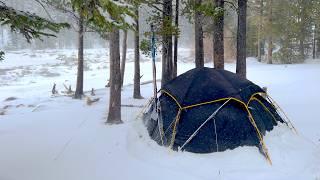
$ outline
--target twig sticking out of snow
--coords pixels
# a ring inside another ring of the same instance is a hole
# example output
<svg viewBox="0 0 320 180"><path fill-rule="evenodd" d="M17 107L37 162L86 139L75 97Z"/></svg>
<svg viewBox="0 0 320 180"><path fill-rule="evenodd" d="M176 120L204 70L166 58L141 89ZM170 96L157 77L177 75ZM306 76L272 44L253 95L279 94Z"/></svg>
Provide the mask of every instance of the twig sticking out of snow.
<svg viewBox="0 0 320 180"><path fill-rule="evenodd" d="M52 90L52 95L58 94L58 91L56 89L56 84L54 82Z"/></svg>
<svg viewBox="0 0 320 180"><path fill-rule="evenodd" d="M95 96L94 88L92 88L91 92L91 96Z"/></svg>
<svg viewBox="0 0 320 180"><path fill-rule="evenodd" d="M73 93L72 88L71 90L71 85L69 85L68 92L66 93L70 94Z"/></svg>

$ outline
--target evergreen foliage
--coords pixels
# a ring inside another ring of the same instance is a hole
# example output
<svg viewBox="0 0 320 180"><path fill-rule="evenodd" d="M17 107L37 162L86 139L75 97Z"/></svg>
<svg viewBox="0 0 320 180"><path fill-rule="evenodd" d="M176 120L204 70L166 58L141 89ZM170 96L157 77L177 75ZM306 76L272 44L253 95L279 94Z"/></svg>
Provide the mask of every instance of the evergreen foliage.
<svg viewBox="0 0 320 180"><path fill-rule="evenodd" d="M107 32L112 31L112 28L123 29L134 29L133 22L134 17L135 19L135 6L131 5L139 1L134 0L128 1L118 0L120 1L106 0L71 0L72 7L79 12L81 12L86 19L87 19L89 24L95 27L95 28L104 38Z"/></svg>
<svg viewBox="0 0 320 180"><path fill-rule="evenodd" d="M42 36L49 37L55 37L57 36L53 33L58 33L62 28L66 28L70 25L66 23L55 23L51 21L36 15L29 12L20 11L13 8L7 6L4 2L0 1L0 20L1 26L9 26L12 32L14 32L22 34L29 43L30 43L32 39L41 39ZM4 60L4 55L6 54L2 51L0 51L0 61Z"/></svg>
<svg viewBox="0 0 320 180"><path fill-rule="evenodd" d="M0 21L2 26L6 25L10 26L11 30L18 33L22 34L26 39L29 43L32 39L39 39L43 36L50 36L55 37L55 33L59 32L62 28L68 27L70 26L66 23L55 23L44 18L38 16L29 12L20 11L10 7L6 6L6 4L5 3L0 1ZM50 32L47 31L52 31Z"/></svg>

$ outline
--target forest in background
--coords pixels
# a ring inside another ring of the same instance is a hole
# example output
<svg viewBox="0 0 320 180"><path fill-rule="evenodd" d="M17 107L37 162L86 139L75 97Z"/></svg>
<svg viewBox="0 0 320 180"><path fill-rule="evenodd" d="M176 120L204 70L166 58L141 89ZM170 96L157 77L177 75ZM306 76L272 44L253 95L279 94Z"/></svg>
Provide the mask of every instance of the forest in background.
<svg viewBox="0 0 320 180"><path fill-rule="evenodd" d="M306 1L300 0L283 0L277 1L273 0L248 0L247 23L247 56L251 56L256 57L260 60L267 60L268 47L270 36L273 40L273 61L277 63L300 63L309 58L316 58L320 56L320 2L316 0L310 0ZM5 26L1 26L0 31L0 48L7 50L34 49L34 50L45 49L64 49L77 48L77 33L75 29L75 24L69 29L63 29L57 34L57 38L47 37L43 37L42 40L37 39L33 40L31 44L27 42L21 34L11 32L9 27ZM225 40L224 44L225 48L225 58L233 60L236 58L236 51L237 9L231 3L236 4L236 1L231 1L225 5L225 23L224 34ZM185 3L181 3L179 28L180 33L179 40L179 47L184 47L194 49L194 38L188 38L195 33L194 31L194 19L185 13ZM5 0L4 2L9 6L19 10L29 11L43 17L49 18L45 9L38 3L32 0L23 1L17 0ZM205 61L208 62L212 61L212 22L207 20L203 22L204 30L204 45ZM109 46L98 33L90 31L84 35L84 48L103 48ZM152 7L144 6L140 11L140 34L142 35L151 29L146 21L152 11ZM73 22L72 17L49 6L46 8L53 20L59 22ZM133 49L133 38L134 34L131 30L128 34L128 47Z"/></svg>

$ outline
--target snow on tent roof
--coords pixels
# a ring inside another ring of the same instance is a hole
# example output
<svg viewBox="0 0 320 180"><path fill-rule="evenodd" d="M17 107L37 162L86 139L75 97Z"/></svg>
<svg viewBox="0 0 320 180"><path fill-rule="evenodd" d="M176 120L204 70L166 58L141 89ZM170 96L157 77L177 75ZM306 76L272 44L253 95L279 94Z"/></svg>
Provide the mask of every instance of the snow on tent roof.
<svg viewBox="0 0 320 180"><path fill-rule="evenodd" d="M250 81L242 78L231 72L225 70L221 70L210 68L205 67L203 68L196 68L187 72L182 74L176 78L165 84L162 90L164 90L168 92L174 96L182 106L186 106L203 102L205 102L228 97L233 97L237 98L242 101L247 102L252 94L255 92L264 92L261 88Z"/></svg>

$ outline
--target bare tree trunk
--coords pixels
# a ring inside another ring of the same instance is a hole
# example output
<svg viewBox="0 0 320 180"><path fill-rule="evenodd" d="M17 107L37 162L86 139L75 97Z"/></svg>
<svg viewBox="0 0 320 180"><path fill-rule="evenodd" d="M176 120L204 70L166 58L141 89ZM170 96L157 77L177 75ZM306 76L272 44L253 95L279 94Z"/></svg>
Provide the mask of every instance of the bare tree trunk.
<svg viewBox="0 0 320 180"><path fill-rule="evenodd" d="M315 31L316 34L315 39L315 49L316 57L317 59L320 55L320 35L319 31L320 33L319 29L319 25L317 25Z"/></svg>
<svg viewBox="0 0 320 180"><path fill-rule="evenodd" d="M314 31L316 31L316 35L315 39L316 43L315 41L316 47L315 46L316 49L316 58L319 58L320 56L320 34L318 28L319 30L319 26L316 26L316 30Z"/></svg>
<svg viewBox="0 0 320 180"><path fill-rule="evenodd" d="M317 28L316 24L313 28L313 32L312 35L313 33L312 42L312 55L313 59L316 59L316 38L315 40L316 34L315 35L316 31L316 26Z"/></svg>
<svg viewBox="0 0 320 180"><path fill-rule="evenodd" d="M127 49L127 34L128 34L127 30L124 30L123 33L122 51L121 67L121 87L123 87L124 76L125 70L126 59Z"/></svg>
<svg viewBox="0 0 320 180"><path fill-rule="evenodd" d="M202 14L198 9L197 7L196 10L194 17L195 25L195 66L198 67L204 67L204 52L203 37L202 20ZM202 0L195 0L195 7L201 6Z"/></svg>
<svg viewBox="0 0 320 180"><path fill-rule="evenodd" d="M259 20L258 35L258 61L261 62L262 60L262 51L261 53L262 49L262 24L263 10L263 6L264 0L260 0L260 4L259 11L260 9Z"/></svg>
<svg viewBox="0 0 320 180"><path fill-rule="evenodd" d="M218 69L224 69L224 15L220 15L222 16L215 18L213 25L213 51L214 67ZM220 8L223 9L224 9L224 0L215 0L215 6Z"/></svg>
<svg viewBox="0 0 320 180"><path fill-rule="evenodd" d="M78 33L78 59L77 74L77 78L76 89L75 93L74 98L79 99L81 99L84 93L83 92L83 86L84 62L83 52L84 50L84 23L83 16L80 15L79 21L78 24L79 28Z"/></svg>
<svg viewBox="0 0 320 180"><path fill-rule="evenodd" d="M300 39L299 42L299 49L300 59L301 57L303 61L305 58L304 44L304 40L302 39Z"/></svg>
<svg viewBox="0 0 320 180"><path fill-rule="evenodd" d="M136 16L137 16L135 20L135 28L136 30L134 38L134 85L133 94L133 98L137 99L141 99L142 98L140 90L140 53L139 48L140 50L139 41L139 7L136 7Z"/></svg>
<svg viewBox="0 0 320 180"><path fill-rule="evenodd" d="M178 37L177 33L174 37L174 52L173 69L173 77L174 79L177 75L177 70L178 48ZM178 27L179 27L179 0L176 0L175 15L175 26Z"/></svg>
<svg viewBox="0 0 320 180"><path fill-rule="evenodd" d="M115 28L114 27L112 31L110 34L109 47L110 45L109 51L110 49L110 87L109 106L109 110L107 119L107 123L112 124L117 124L122 123L121 118L121 82L120 61L120 57L119 30Z"/></svg>
<svg viewBox="0 0 320 180"><path fill-rule="evenodd" d="M172 34L171 34L167 32L166 33L162 35L162 75L161 86L162 86L172 79ZM171 26L172 20L172 0L164 0L163 3L163 25L162 23L163 28L167 28Z"/></svg>
<svg viewBox="0 0 320 180"><path fill-rule="evenodd" d="M272 60L272 54L273 44L272 37L272 33L270 30L269 34L270 33L268 37L268 53L267 62L268 64L272 64L273 63ZM271 30L272 26L272 2L273 4L272 0L268 0L269 4L268 22L269 27Z"/></svg>
<svg viewBox="0 0 320 180"><path fill-rule="evenodd" d="M272 64L273 63L272 58L272 52L273 46L272 37L271 34L268 38L268 53L267 60L267 64Z"/></svg>
<svg viewBox="0 0 320 180"><path fill-rule="evenodd" d="M238 18L237 37L237 54L236 73L239 75L244 78L246 78L246 21L247 13L246 15L247 7L247 0L238 0Z"/></svg>

